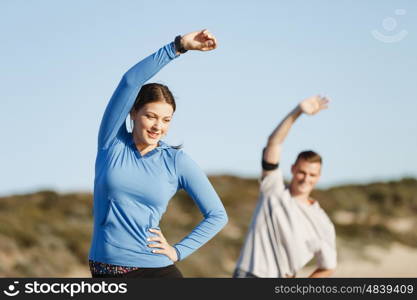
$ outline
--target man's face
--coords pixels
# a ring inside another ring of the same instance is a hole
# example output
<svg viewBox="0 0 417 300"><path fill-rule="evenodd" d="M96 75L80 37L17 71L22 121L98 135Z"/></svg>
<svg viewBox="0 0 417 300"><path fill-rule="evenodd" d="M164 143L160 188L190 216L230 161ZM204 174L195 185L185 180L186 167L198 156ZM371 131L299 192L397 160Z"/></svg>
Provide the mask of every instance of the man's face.
<svg viewBox="0 0 417 300"><path fill-rule="evenodd" d="M306 194L310 194L313 189L320 178L321 172L321 163L317 162L309 162L300 158L292 167L291 170L293 177L291 181L291 193L295 195Z"/></svg>

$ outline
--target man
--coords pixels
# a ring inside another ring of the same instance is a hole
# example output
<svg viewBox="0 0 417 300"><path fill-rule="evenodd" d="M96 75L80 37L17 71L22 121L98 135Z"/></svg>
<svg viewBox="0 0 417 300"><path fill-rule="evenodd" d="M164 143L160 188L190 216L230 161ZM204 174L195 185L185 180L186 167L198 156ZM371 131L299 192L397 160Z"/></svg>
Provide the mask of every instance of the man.
<svg viewBox="0 0 417 300"><path fill-rule="evenodd" d="M288 114L272 133L264 150L262 160L262 174L259 200L243 247L234 274L234 278L279 277L295 277L297 272L301 269L315 256L317 261L317 268L309 277L329 277L333 272L337 264L336 257L335 232L333 224L315 199L311 198L310 194L321 177L322 159L318 154L312 151L305 151L300 153L291 168L292 178L289 185L285 187L282 173L279 167L282 145L290 129L301 114L313 115L326 108L329 100L319 96L314 96L304 100Z"/></svg>

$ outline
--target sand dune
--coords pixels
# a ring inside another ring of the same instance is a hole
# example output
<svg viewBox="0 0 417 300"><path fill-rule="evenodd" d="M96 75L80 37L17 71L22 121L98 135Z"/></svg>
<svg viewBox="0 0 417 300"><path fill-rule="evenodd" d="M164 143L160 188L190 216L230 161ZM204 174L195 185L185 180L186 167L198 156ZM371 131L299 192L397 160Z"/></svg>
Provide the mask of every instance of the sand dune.
<svg viewBox="0 0 417 300"><path fill-rule="evenodd" d="M353 249L345 248L339 250L339 265L333 277L343 277L360 278L367 277L371 278L380 277L417 277L417 249L405 246L398 243L394 243L390 247L386 248L374 246L365 246L365 253L359 253ZM64 277L91 277L87 268L76 267L69 274L60 274ZM303 269L298 275L298 277L307 277L315 268L310 266Z"/></svg>
<svg viewBox="0 0 417 300"><path fill-rule="evenodd" d="M359 253L353 249L345 248L339 249L339 262L338 267L333 277L350 277L354 278L371 277L417 277L417 249L405 246L398 243L394 243L386 249L382 247L372 246L366 246L364 251ZM299 273L299 277L307 277L313 270L315 268L310 266L305 268Z"/></svg>

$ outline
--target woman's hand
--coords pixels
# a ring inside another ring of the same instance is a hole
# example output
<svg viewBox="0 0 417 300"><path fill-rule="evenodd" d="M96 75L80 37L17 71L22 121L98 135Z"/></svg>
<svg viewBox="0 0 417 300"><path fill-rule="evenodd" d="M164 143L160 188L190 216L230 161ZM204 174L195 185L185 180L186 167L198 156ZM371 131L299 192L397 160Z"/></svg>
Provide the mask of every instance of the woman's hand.
<svg viewBox="0 0 417 300"><path fill-rule="evenodd" d="M191 50L208 51L215 49L217 46L217 41L215 37L209 31L205 29L206 30L197 31L186 34L182 36L181 43L183 47L187 50Z"/></svg>
<svg viewBox="0 0 417 300"><path fill-rule="evenodd" d="M299 105L300 108L302 112L309 115L313 115L324 109L328 107L329 100L325 97L317 96L313 96L302 101Z"/></svg>
<svg viewBox="0 0 417 300"><path fill-rule="evenodd" d="M157 248L152 251L152 253L163 254L167 256L170 260L174 262L178 261L178 256L176 251L174 247L170 246L167 241L163 235L161 231L154 229L149 229L149 231L157 235L158 236L151 237L146 240L152 242L157 242L155 243L150 243L149 242L148 247L153 248Z"/></svg>

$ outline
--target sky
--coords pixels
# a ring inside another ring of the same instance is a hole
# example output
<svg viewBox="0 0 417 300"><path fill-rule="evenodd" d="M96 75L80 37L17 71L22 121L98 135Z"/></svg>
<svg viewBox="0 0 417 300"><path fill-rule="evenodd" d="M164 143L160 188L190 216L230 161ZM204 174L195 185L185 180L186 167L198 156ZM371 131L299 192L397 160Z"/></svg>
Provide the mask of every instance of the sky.
<svg viewBox="0 0 417 300"><path fill-rule="evenodd" d="M74 191L92 191L98 127L106 105L124 72L137 62L173 40L176 35L207 28L218 38L218 48L210 52L190 51L174 60L149 81L167 84L177 99L177 109L166 142L181 145L208 175L227 174L246 177L259 176L261 152L270 133L288 113L303 99L318 94L331 97L329 109L314 116L301 116L293 126L284 144L281 163L285 176L289 178L291 165L298 153L311 148L323 155L324 163L320 187L349 183L366 183L378 180L393 180L408 176L417 177L417 123L415 115L417 110L417 2L412 0L360 1L301 0L274 1L102 1L1 0L0 5L0 136L2 140L0 160L0 195L31 192L41 189L54 189L61 192Z"/></svg>

